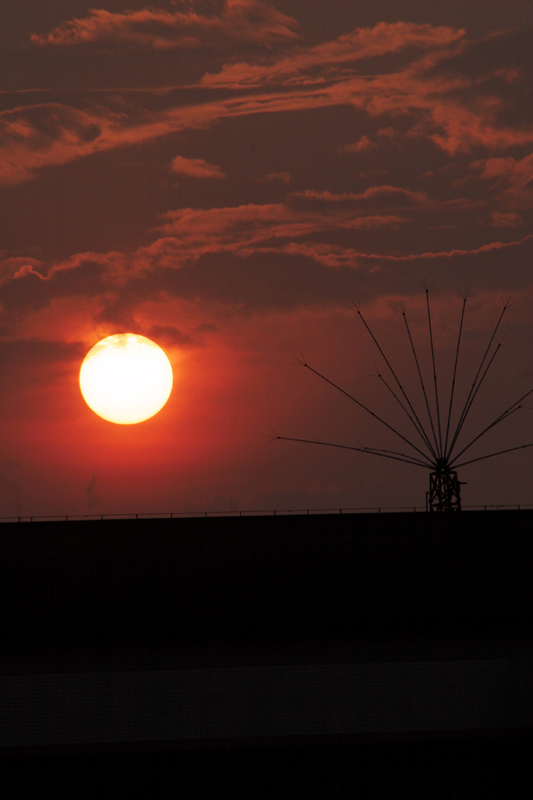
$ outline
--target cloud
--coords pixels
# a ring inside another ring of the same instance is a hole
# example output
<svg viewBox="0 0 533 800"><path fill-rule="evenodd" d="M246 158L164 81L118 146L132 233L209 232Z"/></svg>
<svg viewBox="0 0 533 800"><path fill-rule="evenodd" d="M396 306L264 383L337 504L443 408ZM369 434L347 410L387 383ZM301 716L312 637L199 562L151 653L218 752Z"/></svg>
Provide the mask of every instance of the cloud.
<svg viewBox="0 0 533 800"><path fill-rule="evenodd" d="M86 354L85 346L80 342L69 342L31 338L26 338L15 340L0 340L0 366L5 377L15 374L23 373L29 376L38 373L49 374L51 366L61 364L69 364L80 361Z"/></svg>
<svg viewBox="0 0 533 800"><path fill-rule="evenodd" d="M377 144L371 140L367 135L363 135L360 139L353 143L345 145L341 148L341 152L348 153L357 153L362 152L366 150L372 149L377 147Z"/></svg>
<svg viewBox="0 0 533 800"><path fill-rule="evenodd" d="M358 153L377 148L379 144L371 139L369 136L365 134L356 141L342 146L339 148L339 152L344 153ZM377 137L383 140L390 140L398 136L398 133L390 126L378 129L376 133Z"/></svg>
<svg viewBox="0 0 533 800"><path fill-rule="evenodd" d="M44 166L63 164L83 155L94 151L94 144L102 134L102 120L95 115L58 103L48 103L24 107L19 107L0 113L0 185L9 185L25 181L32 177L34 172Z"/></svg>
<svg viewBox="0 0 533 800"><path fill-rule="evenodd" d="M226 177L224 171L219 167L199 158L195 159L191 159L180 156L176 156L171 163L171 171L175 174L191 178L204 179L222 179Z"/></svg>
<svg viewBox="0 0 533 800"><path fill-rule="evenodd" d="M397 215L368 215L353 210L353 202L344 203L345 197L325 195L326 199L322 207L295 203L294 199L322 200L324 195L312 192L290 195L289 204L250 204L234 207L207 209L179 209L165 213L162 217L163 223L154 230L163 236L149 250L154 255L154 249L161 247L167 251L167 258L186 260L211 252L231 252L245 256L258 249L288 240L292 241L310 236L353 230L392 226L405 223L406 219ZM399 196L403 199L404 193L400 191ZM337 207L331 207L336 201Z"/></svg>
<svg viewBox="0 0 533 800"><path fill-rule="evenodd" d="M472 164L472 168L481 170L481 177L486 180L499 180L512 178L515 171L516 161L512 156L500 157L489 158L483 161L477 161Z"/></svg>
<svg viewBox="0 0 533 800"><path fill-rule="evenodd" d="M364 192L358 193L347 192L340 194L324 191L307 190L302 192L293 192L289 198L289 203L297 207L308 208L339 208L352 206L367 207L382 207L392 208L414 206L429 206L430 202L426 193L388 185L368 187Z"/></svg>
<svg viewBox="0 0 533 800"><path fill-rule="evenodd" d="M511 242L494 241L478 247L402 254L373 252L324 242L302 241L285 241L272 245L256 246L232 252L221 247L198 249L196 258L179 264L174 248L181 246L174 239L159 240L151 251L152 265L149 272L139 273L116 293L110 311L119 317L122 308L130 312L149 298L165 304L173 298L193 304L198 309L217 309L224 317L262 313L270 309L288 310L342 304L371 279L372 285L381 285L379 278L380 267L388 263L417 263L473 259L518 248L533 241L533 234ZM193 337L191 344L202 343Z"/></svg>
<svg viewBox="0 0 533 800"><path fill-rule="evenodd" d="M298 39L297 24L293 18L284 14L269 3L258 0L214 0L205 4L207 13L199 13L192 9L184 11L171 11L154 7L115 13L102 9L91 9L87 17L64 22L46 34L33 34L30 41L39 46L70 47L95 44L113 47L124 44L130 47L158 49L195 49L208 46L219 48L229 44L242 44L258 46L269 49Z"/></svg>
<svg viewBox="0 0 533 800"><path fill-rule="evenodd" d="M263 259L259 273L245 282L251 295L262 286L265 293L264 304L280 290L274 286L266 292L267 264L271 264L272 280L275 284L293 259L325 266L356 268L356 260L341 259L345 246L337 246L337 260L315 259L315 253L290 248L296 243L311 240L312 247L320 249L322 237L326 248L339 237L368 236L373 231L396 228L409 222L397 214L368 213L354 208L353 204L326 204L324 208L295 208L282 203L264 205L256 204L208 209L183 208L163 214L153 243L127 255L116 252L78 254L45 270L43 266L25 263L13 265L0 284L0 302L8 319L19 319L28 313L42 311L61 298L95 298L91 308L98 326L127 327L143 324L141 317L136 317L136 309L150 298L160 303L167 292L182 291L187 298L206 297L214 301L219 294L221 303L233 296L240 298L243 293L231 284L233 279L242 280L243 262L250 264L252 259ZM144 330L148 336L152 333L182 345L199 344L201 335L190 336L174 326L161 323ZM208 270L206 259L214 259ZM285 267L279 267L280 258Z"/></svg>
<svg viewBox="0 0 533 800"><path fill-rule="evenodd" d="M159 343L177 345L182 347L191 345L193 341L192 337L188 334L174 326L156 325L152 325L148 330L146 334L149 338Z"/></svg>
<svg viewBox="0 0 533 800"><path fill-rule="evenodd" d="M474 257L505 250L518 248L532 241L533 233L520 239L507 242L496 241L487 243L475 248L455 248L448 250L398 254L389 252L371 252L350 247L345 247L325 243L295 242L283 245L281 252L306 257L321 263L331 269L349 267L361 270L365 262L386 263L404 263L422 261L447 260L459 258ZM272 248L269 252L274 253Z"/></svg>
<svg viewBox="0 0 533 800"><path fill-rule="evenodd" d="M124 270L124 257L117 253L106 254L85 253L74 256L62 263L55 265L45 275L29 263L22 265L12 276L4 278L0 283L0 303L5 311L24 313L46 308L53 298L78 296L91 297L102 295L118 282Z"/></svg>
<svg viewBox="0 0 533 800"><path fill-rule="evenodd" d="M280 172L276 172L270 173L261 178L258 178L258 182L262 183L279 182L283 184L287 185L292 182L292 177L290 173L285 171Z"/></svg>
<svg viewBox="0 0 533 800"><path fill-rule="evenodd" d="M224 309L224 316L263 312L270 308L286 309L333 304L353 295L356 286L387 263L410 263L475 258L532 244L533 233L518 240L484 242L481 246L411 252L388 246L382 232L400 228L407 221L394 215L354 215L352 211L331 216L319 213L296 211L281 204L214 209L183 209L166 214L163 221L166 235L126 257L120 253L80 254L42 274L29 264L0 283L0 298L7 320L50 309L41 329L53 331L58 299L91 298L95 301L85 307L87 329L87 314L92 312L94 328L106 336L108 329L130 328L177 347L197 347L203 344L203 332L196 323L187 331L171 322L175 316L163 318L156 309L166 307L173 298L194 306L197 321L200 308L213 319L213 308ZM61 358L63 353L34 341L25 345L45 365L48 358ZM9 342L8 349L13 366L19 357L24 361L28 353L14 351Z"/></svg>
<svg viewBox="0 0 533 800"><path fill-rule="evenodd" d="M312 47L285 41L283 53L260 53L252 47L246 61L225 58L219 71L206 73L198 85L134 93L116 91L103 93L97 97L86 94L78 106L54 102L19 107L0 113L0 183L6 185L28 180L44 167L63 164L109 150L148 142L180 132L206 128L223 119L349 106L369 118L378 118L381 125L374 136L379 140L391 139L391 120L402 119L403 141L420 139L431 143L451 158L462 157L474 148L486 148L497 158L500 150L533 144L533 125L519 115L526 101L524 82L512 78L513 94L506 90L507 84L498 78L505 64L494 62L482 86L478 86L466 69L438 69L439 64L469 53L474 46L461 30L410 23L378 24L371 28L360 29ZM232 14L253 16L257 3L238 1L217 6L218 11L205 18L210 26ZM104 13L88 18L98 27L103 19L120 25L132 15L157 13L152 10L119 14ZM372 150L373 137L365 133L355 142L344 146L349 151ZM272 5L258 4L259 24L274 11ZM178 12L158 12L164 16L175 17ZM209 170L211 165L196 164L198 174L202 166Z"/></svg>
<svg viewBox="0 0 533 800"><path fill-rule="evenodd" d="M301 103L305 94L314 97L316 106L348 104L375 117L387 114L412 118L410 135L428 139L452 158L478 145L497 150L533 142L533 126L523 124L519 111L524 102L525 84L510 97L506 81L495 80L506 64L492 61L486 81L480 86L468 71L437 69L441 61L448 63L456 56L465 55L464 63L468 65L468 54L474 45L466 39L464 30L409 23L380 23L372 28L358 29L333 41L322 43L311 48L295 47L284 57L261 62L229 62L219 73L207 73L201 82L205 86L268 91L298 90ZM358 147L369 146L363 136ZM368 69L363 72L360 65L368 61ZM379 129L388 133L390 125Z"/></svg>
<svg viewBox="0 0 533 800"><path fill-rule="evenodd" d="M512 156L494 157L474 162L471 166L473 170L478 171L482 179L491 182L496 191L496 197L499 204L511 208L527 208L533 206L533 154L529 154L521 159L516 159Z"/></svg>
<svg viewBox="0 0 533 800"><path fill-rule="evenodd" d="M86 108L82 109L59 103L44 103L32 106L19 107L0 113L0 185L10 185L26 181L35 176L39 170L45 167L61 165L99 153L119 148L145 143L185 129L189 130L208 126L224 115L223 110L216 104L199 105L194 103L189 106L154 111L129 98L120 98L115 95L108 98L99 98Z"/></svg>
<svg viewBox="0 0 533 800"><path fill-rule="evenodd" d="M117 294L117 307L125 306L130 309L134 297L140 301L148 296L163 298L177 298L194 304L198 309L223 309L223 316L247 315L272 309L288 309L325 306L341 302L342 298L350 295L356 273L351 265L333 272L323 264L304 256L277 248L275 259L270 250L257 249L234 258L221 251L204 252L195 262L175 268L171 261L159 263L149 274L133 280L124 293Z"/></svg>
<svg viewBox="0 0 533 800"><path fill-rule="evenodd" d="M273 61L257 64L242 62L227 64L219 74L207 74L202 81L203 85L232 87L248 85L290 85L331 82L343 75L346 79L346 69L349 65L413 49L422 52L451 45L464 39L465 31L444 27L435 27L427 24L419 25L412 23L399 22L394 24L380 23L370 28L359 28L332 41L324 42L312 47L294 47L289 55ZM411 52L404 57L407 62L414 58ZM388 71L388 65L383 63L384 71Z"/></svg>
<svg viewBox="0 0 533 800"><path fill-rule="evenodd" d="M34 269L42 266L41 262L37 259L19 256L0 259L0 284L4 278L11 278L21 273L21 271Z"/></svg>
<svg viewBox="0 0 533 800"><path fill-rule="evenodd" d="M520 215L514 212L504 212L496 211L491 214L491 223L493 227L508 227L515 228L519 227L524 223Z"/></svg>
<svg viewBox="0 0 533 800"><path fill-rule="evenodd" d="M397 137L397 132L390 126L380 129L377 131L377 135L382 138L391 139Z"/></svg>
<svg viewBox="0 0 533 800"><path fill-rule="evenodd" d="M533 234L529 234L519 240L515 240L508 242L504 242L498 241L486 243L476 248L466 249L455 248L450 250L434 252L429 251L417 253L399 255L387 254L380 255L376 254L372 254L358 253L357 256L362 259L372 259L386 261L395 261L400 262L420 260L449 259L459 257L485 254L490 252L519 247L529 241L533 240Z"/></svg>

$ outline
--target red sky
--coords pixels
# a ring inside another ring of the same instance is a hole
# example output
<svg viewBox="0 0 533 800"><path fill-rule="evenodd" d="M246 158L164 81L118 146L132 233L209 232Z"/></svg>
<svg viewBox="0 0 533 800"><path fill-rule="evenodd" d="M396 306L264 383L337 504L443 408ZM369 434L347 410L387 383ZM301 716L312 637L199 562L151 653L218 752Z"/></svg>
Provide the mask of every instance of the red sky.
<svg viewBox="0 0 533 800"><path fill-rule="evenodd" d="M409 423L375 373L386 371L353 306L359 305L416 404L422 401L400 309L406 308L429 390L433 384L429 357L424 285L430 288L441 404L447 408L463 291L470 289L456 385L457 408L463 403L505 299L513 298L497 336L506 336L465 426L465 443L532 386L533 108L532 3L528 0L479 0L439 3L416 0L311 3L307 0L180 0L148 6L141 2L65 0L4 0L0 41L0 343L1 393L0 516L27 515L396 506L424 506L428 477L425 469L348 451L268 440L270 428L278 435L397 450L405 446L355 404L295 363L300 356L411 437ZM174 365L175 389L159 415L137 426L118 426L100 419L86 407L78 388L79 367L86 352L103 336L128 331L148 336L164 347ZM533 503L533 448L463 468L464 505ZM513 415L468 453L472 456L533 441L533 418L529 407Z"/></svg>

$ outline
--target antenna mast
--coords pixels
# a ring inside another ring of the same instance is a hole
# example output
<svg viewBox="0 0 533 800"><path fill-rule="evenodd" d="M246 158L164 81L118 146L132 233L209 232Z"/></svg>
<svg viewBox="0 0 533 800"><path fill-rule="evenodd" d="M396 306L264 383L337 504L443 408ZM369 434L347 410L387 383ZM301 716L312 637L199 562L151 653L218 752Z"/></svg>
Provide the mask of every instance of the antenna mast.
<svg viewBox="0 0 533 800"><path fill-rule="evenodd" d="M346 449L390 459L429 470L429 490L426 495L426 510L430 512L461 512L461 485L456 470L463 466L520 449L532 447L533 442L509 448L457 463L461 456L487 433L514 413L522 408L522 402L533 393L533 388L524 394L484 428L459 451L454 452L466 419L501 346L502 342L498 342L489 357L497 333L510 301L505 302L482 358L452 434L451 419L455 393L458 363L468 291L464 294L456 345L455 358L444 432L441 417L437 372L428 287L426 289L426 303L434 392L434 413L431 408L405 308L401 312L411 351L414 359L429 424L429 430L424 426L414 406L384 350L358 308L356 312L377 349L398 391L394 388L378 370L379 379L408 418L417 435L417 443L334 382L303 361L297 362L344 395L404 442L414 453L362 446L356 447L328 442L279 436L275 439Z"/></svg>

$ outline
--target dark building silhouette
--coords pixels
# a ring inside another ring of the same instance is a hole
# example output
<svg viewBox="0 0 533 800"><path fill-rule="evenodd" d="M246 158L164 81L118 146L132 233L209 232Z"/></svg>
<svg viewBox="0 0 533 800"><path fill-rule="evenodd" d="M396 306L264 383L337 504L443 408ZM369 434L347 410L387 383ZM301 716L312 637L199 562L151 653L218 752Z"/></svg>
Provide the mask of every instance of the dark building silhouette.
<svg viewBox="0 0 533 800"><path fill-rule="evenodd" d="M533 514L528 511L492 511L442 515L415 513L314 515L3 523L0 527L0 588L2 628L0 754L56 763L118 763L148 770L178 764L182 781L219 781L238 771L249 795L259 774L264 788L277 792L281 773L289 775L289 786L320 785L333 790L343 777L370 788L368 796L426 796L451 796L465 786L473 797L482 785L510 787L531 747L533 715Z"/></svg>

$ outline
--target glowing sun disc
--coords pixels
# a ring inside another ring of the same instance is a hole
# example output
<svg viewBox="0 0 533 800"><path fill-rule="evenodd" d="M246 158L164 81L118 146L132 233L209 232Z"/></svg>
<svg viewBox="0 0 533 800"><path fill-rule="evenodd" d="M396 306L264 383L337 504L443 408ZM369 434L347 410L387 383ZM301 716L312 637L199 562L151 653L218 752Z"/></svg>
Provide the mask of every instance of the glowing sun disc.
<svg viewBox="0 0 533 800"><path fill-rule="evenodd" d="M79 379L81 392L88 406L98 415L108 421L119 424L133 424L141 422L155 415L165 404L172 390L173 377L172 368L164 351L155 343L146 337L130 333L112 335L100 341L88 352L81 366Z"/></svg>

